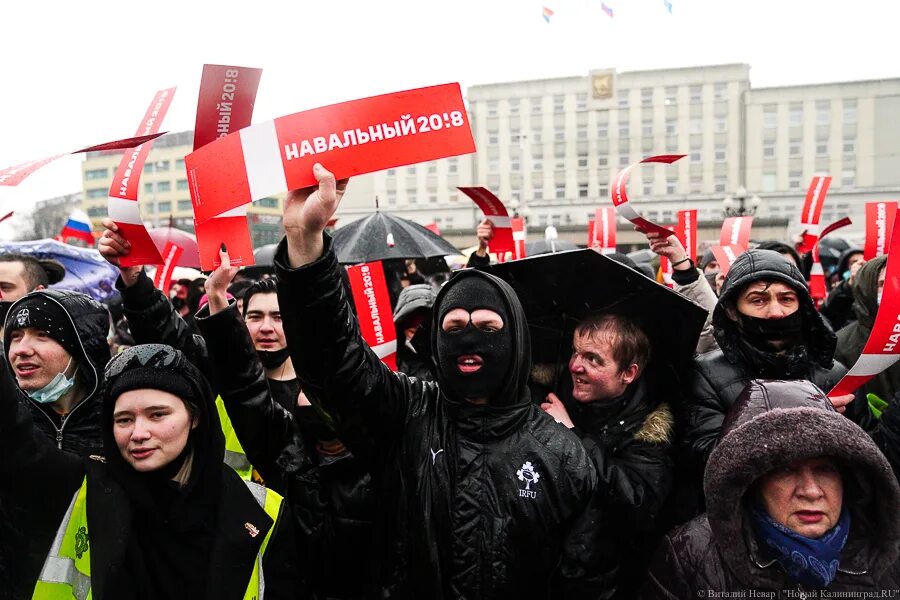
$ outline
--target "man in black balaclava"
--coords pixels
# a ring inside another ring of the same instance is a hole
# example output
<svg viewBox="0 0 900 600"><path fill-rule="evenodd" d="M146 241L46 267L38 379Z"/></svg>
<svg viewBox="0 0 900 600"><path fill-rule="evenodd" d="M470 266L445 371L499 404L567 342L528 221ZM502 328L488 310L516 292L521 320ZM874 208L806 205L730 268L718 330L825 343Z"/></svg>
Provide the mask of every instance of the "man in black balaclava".
<svg viewBox="0 0 900 600"><path fill-rule="evenodd" d="M285 333L298 378L309 399L329 416L342 440L378 474L380 503L373 556L378 597L469 598L608 598L613 591L609 572L598 562L591 533L599 516L592 498L598 481L581 441L531 402L527 382L531 365L529 336L522 308L512 289L499 279L479 271L460 271L442 288L433 307L431 344L438 382L425 382L388 369L364 342L346 297L330 236L322 234L345 189L319 164L313 168L320 187L291 191L285 203L284 223L287 234L275 255Z"/></svg>

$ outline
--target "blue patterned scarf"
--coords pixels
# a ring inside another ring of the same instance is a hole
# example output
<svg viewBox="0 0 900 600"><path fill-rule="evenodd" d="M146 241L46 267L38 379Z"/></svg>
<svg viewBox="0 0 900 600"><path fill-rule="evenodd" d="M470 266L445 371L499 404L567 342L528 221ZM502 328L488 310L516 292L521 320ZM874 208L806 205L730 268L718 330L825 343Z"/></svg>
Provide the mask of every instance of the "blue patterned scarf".
<svg viewBox="0 0 900 600"><path fill-rule="evenodd" d="M765 552L780 563L792 581L808 589L826 589L834 579L838 568L841 553L848 538L850 527L850 513L844 508L837 524L820 538L812 539L800 535L778 523L762 508L754 507L751 510L751 521L753 529Z"/></svg>

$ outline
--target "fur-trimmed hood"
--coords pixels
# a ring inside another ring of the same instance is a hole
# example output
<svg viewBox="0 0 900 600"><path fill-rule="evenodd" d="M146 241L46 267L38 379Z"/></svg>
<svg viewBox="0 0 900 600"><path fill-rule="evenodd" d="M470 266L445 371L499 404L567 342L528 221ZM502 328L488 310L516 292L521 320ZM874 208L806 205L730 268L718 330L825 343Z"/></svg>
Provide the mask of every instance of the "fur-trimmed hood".
<svg viewBox="0 0 900 600"><path fill-rule="evenodd" d="M842 557L841 569L867 571L875 577L893 567L900 554L900 521L895 517L900 501L900 488L888 462L865 432L847 418L836 412L823 392L809 381L754 381L748 384L724 422L719 443L711 455L705 471L704 484L709 524L730 570L744 583L768 580L775 576L772 570L763 568L756 559L756 544L746 525L744 506L748 490L761 476L782 465L798 460L821 456L833 457L841 466L844 474L844 502L849 504L852 517L851 534Z"/></svg>

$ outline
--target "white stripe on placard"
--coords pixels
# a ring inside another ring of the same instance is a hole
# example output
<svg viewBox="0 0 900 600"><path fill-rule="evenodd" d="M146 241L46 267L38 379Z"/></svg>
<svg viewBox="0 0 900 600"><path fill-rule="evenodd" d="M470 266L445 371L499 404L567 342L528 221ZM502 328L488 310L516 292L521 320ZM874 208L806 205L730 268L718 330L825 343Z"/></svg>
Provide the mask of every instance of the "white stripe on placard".
<svg viewBox="0 0 900 600"><path fill-rule="evenodd" d="M521 230L516 231L514 230L512 234L514 240L519 241L524 241L525 239L525 232Z"/></svg>
<svg viewBox="0 0 900 600"><path fill-rule="evenodd" d="M236 217L247 216L249 204L240 206L225 212L213 218L226 217Z"/></svg>
<svg viewBox="0 0 900 600"><path fill-rule="evenodd" d="M816 224L802 223L806 230L806 233L812 235L818 235L821 229L821 224Z"/></svg>
<svg viewBox="0 0 900 600"><path fill-rule="evenodd" d="M392 341L388 342L372 347L373 351L380 360L391 354L395 353L397 349L397 340Z"/></svg>
<svg viewBox="0 0 900 600"><path fill-rule="evenodd" d="M642 217L629 203L622 203L615 207L618 212L629 221L632 221Z"/></svg>
<svg viewBox="0 0 900 600"><path fill-rule="evenodd" d="M486 215L485 218L489 219L493 224L494 227L501 228L511 228L511 219L509 216L495 215Z"/></svg>
<svg viewBox="0 0 900 600"><path fill-rule="evenodd" d="M900 359L900 355L896 354L862 354L856 363L847 374L847 376L868 376L877 375L892 365Z"/></svg>
<svg viewBox="0 0 900 600"><path fill-rule="evenodd" d="M813 275L824 275L823 267L822 267L821 263L817 263L815 262L813 263L812 264L810 274Z"/></svg>
<svg viewBox="0 0 900 600"><path fill-rule="evenodd" d="M274 120L258 124L239 130L248 183L251 195L250 200L255 200L286 191L288 187L285 175Z"/></svg>
<svg viewBox="0 0 900 600"><path fill-rule="evenodd" d="M139 225L144 225L141 218L139 206L137 201L133 200L114 197L108 197L108 214L110 218L116 222Z"/></svg>

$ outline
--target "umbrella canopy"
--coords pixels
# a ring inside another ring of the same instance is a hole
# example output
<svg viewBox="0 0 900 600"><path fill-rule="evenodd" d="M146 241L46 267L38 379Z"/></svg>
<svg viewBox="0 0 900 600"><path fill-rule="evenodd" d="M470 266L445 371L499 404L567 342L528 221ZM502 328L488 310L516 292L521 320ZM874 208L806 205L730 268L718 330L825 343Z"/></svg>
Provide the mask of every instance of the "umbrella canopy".
<svg viewBox="0 0 900 600"><path fill-rule="evenodd" d="M272 266L274 263L274 255L277 248L278 244L270 244L264 245L253 250L255 264L259 266Z"/></svg>
<svg viewBox="0 0 900 600"><path fill-rule="evenodd" d="M195 236L185 231L170 226L150 229L147 231L154 243L162 254L167 242L171 242L176 245L182 247L183 251L177 264L179 266L200 269L200 261L198 248Z"/></svg>
<svg viewBox="0 0 900 600"><path fill-rule="evenodd" d="M21 242L0 242L0 252L18 253L33 256L38 259L50 259L62 264L65 269L65 277L57 283L50 285L53 288L72 290L84 293L101 302L106 302L118 293L113 285L119 273L118 269L104 260L96 249L77 247L49 239Z"/></svg>
<svg viewBox="0 0 900 600"><path fill-rule="evenodd" d="M555 239L553 240L540 240L526 243L526 256L534 256L538 255L578 249L578 244L564 240Z"/></svg>
<svg viewBox="0 0 900 600"><path fill-rule="evenodd" d="M633 318L640 323L650 339L657 360L664 360L677 368L693 358L697 341L706 317L706 311L694 302L596 251L585 249L533 257L492 265L483 269L508 282L515 290L523 306L532 336L532 349L535 362L559 363L560 359L567 360L571 347L572 334L578 321L594 312L616 312Z"/></svg>
<svg viewBox="0 0 900 600"><path fill-rule="evenodd" d="M379 211L335 230L334 235L334 249L341 264L352 264L398 258L428 258L459 254L459 250L442 238L418 223Z"/></svg>

